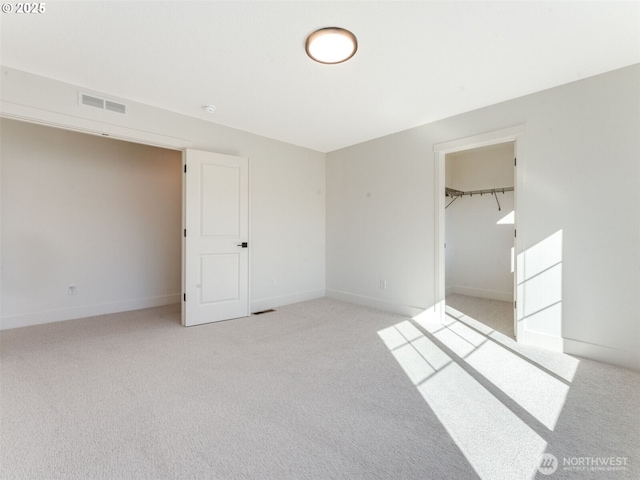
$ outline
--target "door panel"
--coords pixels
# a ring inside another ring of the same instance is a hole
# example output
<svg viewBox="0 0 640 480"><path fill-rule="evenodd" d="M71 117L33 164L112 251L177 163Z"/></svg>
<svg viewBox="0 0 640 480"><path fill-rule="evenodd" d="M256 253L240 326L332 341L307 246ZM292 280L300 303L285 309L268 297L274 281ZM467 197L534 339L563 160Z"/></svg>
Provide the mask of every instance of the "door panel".
<svg viewBox="0 0 640 480"><path fill-rule="evenodd" d="M249 249L242 247L248 243L248 159L244 158L188 149L185 153L185 219L186 235L184 243L184 280L183 325L188 326L247 316L249 312L248 284L249 280Z"/></svg>
<svg viewBox="0 0 640 480"><path fill-rule="evenodd" d="M233 253L229 254L200 255L200 298L199 300L201 304L210 304L218 302L238 301L240 296L240 290L239 285L240 277L239 272L241 264L239 254Z"/></svg>
<svg viewBox="0 0 640 480"><path fill-rule="evenodd" d="M240 168L203 164L201 171L201 185L202 197L201 201L202 217L202 228L201 235L205 237L232 237L237 238L241 235L239 229L241 224L240 213L240 197L241 193L240 176Z"/></svg>

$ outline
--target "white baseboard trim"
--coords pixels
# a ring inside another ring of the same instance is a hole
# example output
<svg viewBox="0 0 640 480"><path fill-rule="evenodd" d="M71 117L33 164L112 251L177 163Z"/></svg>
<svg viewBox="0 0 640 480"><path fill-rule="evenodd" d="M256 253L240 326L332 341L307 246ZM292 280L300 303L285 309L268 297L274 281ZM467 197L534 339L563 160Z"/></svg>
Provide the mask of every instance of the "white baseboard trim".
<svg viewBox="0 0 640 480"><path fill-rule="evenodd" d="M449 289L454 293L473 297L490 299L508 302L513 302L513 292L503 292L479 289L468 287L453 286L446 289L446 294L450 294Z"/></svg>
<svg viewBox="0 0 640 480"><path fill-rule="evenodd" d="M387 301L340 291L328 289L326 292L327 297L376 309L404 316L413 317L422 314L426 309Z"/></svg>
<svg viewBox="0 0 640 480"><path fill-rule="evenodd" d="M563 339L564 347L564 353L619 366L636 370L640 370L640 355L636 352L618 349L565 338Z"/></svg>
<svg viewBox="0 0 640 480"><path fill-rule="evenodd" d="M318 289L275 297L251 301L250 311L253 313L262 311L282 306L325 297L325 289Z"/></svg>
<svg viewBox="0 0 640 480"><path fill-rule="evenodd" d="M6 330L16 328L43 324L101 315L161 306L177 303L181 302L181 293L168 295L101 304L81 306L57 310L45 311L13 316L4 317L0 319L0 330Z"/></svg>
<svg viewBox="0 0 640 480"><path fill-rule="evenodd" d="M564 352L564 345L562 337L551 336L537 332L534 332L520 328L516 335L518 343L546 350L557 352Z"/></svg>

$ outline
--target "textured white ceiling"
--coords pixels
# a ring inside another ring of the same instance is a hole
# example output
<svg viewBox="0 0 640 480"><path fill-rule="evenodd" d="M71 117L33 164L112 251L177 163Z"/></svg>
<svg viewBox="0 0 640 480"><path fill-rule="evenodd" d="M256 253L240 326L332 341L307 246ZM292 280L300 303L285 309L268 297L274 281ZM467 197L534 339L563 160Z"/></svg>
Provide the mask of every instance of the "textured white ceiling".
<svg viewBox="0 0 640 480"><path fill-rule="evenodd" d="M640 62L640 1L629 2L494 2L418 1L402 2L202 1L198 2L172 1L135 2L131 1L47 1L45 14L0 14L2 64L126 99L133 100L324 152L330 151L488 105ZM355 32L360 50L348 63L324 66L309 60L304 51L305 37L315 29L337 25ZM204 113L200 106L208 102L219 107L213 116Z"/></svg>

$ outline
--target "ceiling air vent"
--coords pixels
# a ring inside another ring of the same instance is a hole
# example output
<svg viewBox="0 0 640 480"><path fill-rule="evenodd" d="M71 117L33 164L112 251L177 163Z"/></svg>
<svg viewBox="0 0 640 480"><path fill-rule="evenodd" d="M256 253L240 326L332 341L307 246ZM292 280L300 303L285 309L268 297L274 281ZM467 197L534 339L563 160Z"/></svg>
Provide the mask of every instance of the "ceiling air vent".
<svg viewBox="0 0 640 480"><path fill-rule="evenodd" d="M126 105L124 104L119 103L107 100L105 102L105 109L114 112L122 114L126 114Z"/></svg>
<svg viewBox="0 0 640 480"><path fill-rule="evenodd" d="M88 106L121 114L126 115L127 111L127 105L102 98L84 93L80 92L79 99L79 103L82 105Z"/></svg>

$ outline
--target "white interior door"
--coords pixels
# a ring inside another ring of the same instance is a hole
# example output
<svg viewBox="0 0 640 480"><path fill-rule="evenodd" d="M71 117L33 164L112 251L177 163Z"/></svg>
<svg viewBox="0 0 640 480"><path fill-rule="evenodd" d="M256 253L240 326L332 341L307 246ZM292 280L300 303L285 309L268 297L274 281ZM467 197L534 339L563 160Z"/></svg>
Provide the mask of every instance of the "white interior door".
<svg viewBox="0 0 640 480"><path fill-rule="evenodd" d="M184 211L185 229L183 247L183 286L184 290L182 324L189 326L241 317L249 316L249 263L248 240L248 159L240 157L187 149L185 153Z"/></svg>

